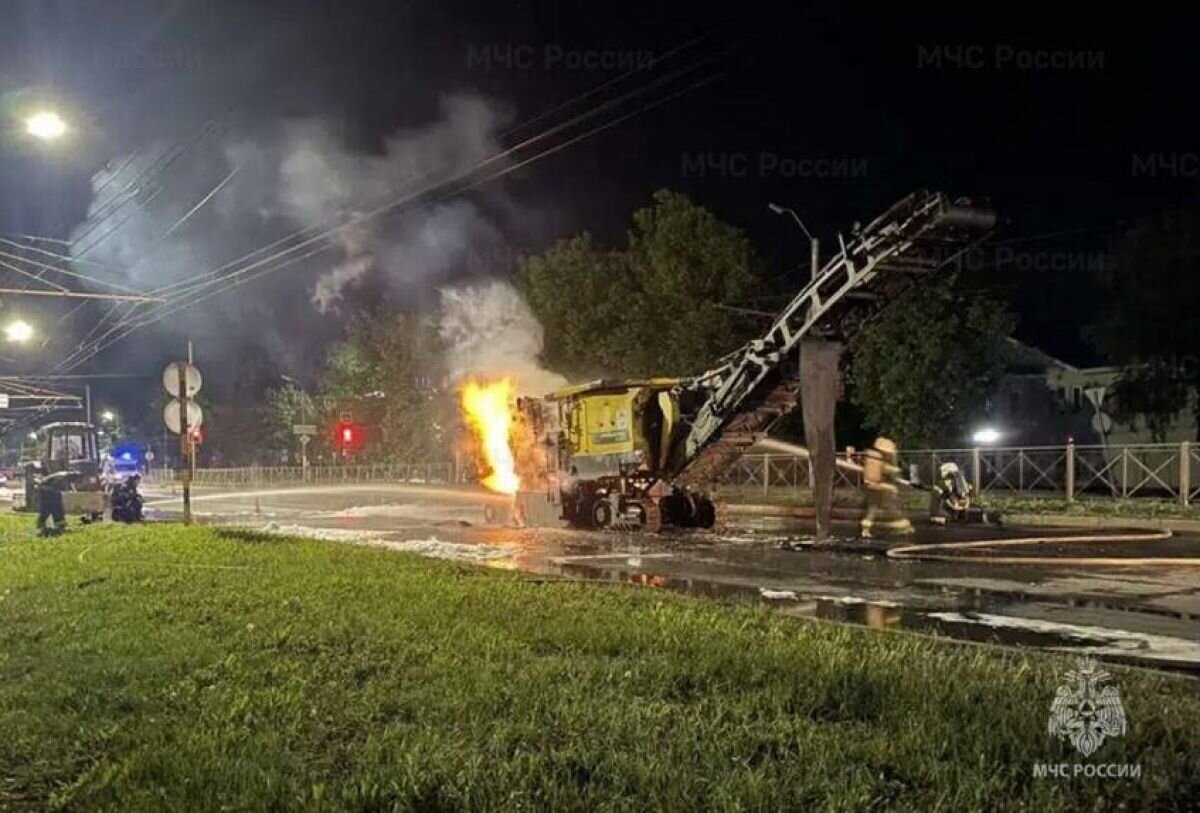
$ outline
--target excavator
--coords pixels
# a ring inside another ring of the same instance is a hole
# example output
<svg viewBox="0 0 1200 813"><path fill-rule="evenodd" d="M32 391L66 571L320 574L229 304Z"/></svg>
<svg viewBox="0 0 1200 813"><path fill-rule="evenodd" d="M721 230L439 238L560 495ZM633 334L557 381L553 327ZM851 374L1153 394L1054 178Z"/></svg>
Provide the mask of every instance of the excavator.
<svg viewBox="0 0 1200 813"><path fill-rule="evenodd" d="M987 203L969 199L953 199L937 191L919 190L904 197L870 222L838 237L838 250L777 316L769 329L698 375L684 378L604 379L564 388L541 397L518 400L518 417L531 433L537 487L521 495L520 513L545 515L547 506L571 527L657 530L665 526L712 527L717 513L708 492L718 477L771 428L775 421L794 408L799 398L799 346L807 338L848 342L889 303L948 267L990 233L997 218Z"/></svg>

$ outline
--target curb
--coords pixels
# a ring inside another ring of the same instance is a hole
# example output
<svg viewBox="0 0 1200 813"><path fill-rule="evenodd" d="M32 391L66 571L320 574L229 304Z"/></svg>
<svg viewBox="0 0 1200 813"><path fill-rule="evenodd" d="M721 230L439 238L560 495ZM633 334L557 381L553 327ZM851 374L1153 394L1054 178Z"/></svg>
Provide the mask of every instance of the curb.
<svg viewBox="0 0 1200 813"><path fill-rule="evenodd" d="M1184 533L1200 533L1200 520L1167 517L1083 516L1060 514L1000 513L1001 520L1006 523L1036 527L1167 530ZM725 503L722 508L727 514L734 515L805 519L814 519L814 509L810 506L796 506L750 503ZM857 520L864 514L860 508L833 507L832 516L835 520ZM909 512L910 517L917 518L925 515L919 513Z"/></svg>
<svg viewBox="0 0 1200 813"><path fill-rule="evenodd" d="M815 519L815 509L811 506L797 506L774 504L740 503L722 503L718 501L723 511L730 514L784 518ZM833 519L852 520L856 521L864 514L861 509L834 506L831 511Z"/></svg>
<svg viewBox="0 0 1200 813"><path fill-rule="evenodd" d="M1117 529L1139 529L1166 530L1191 533L1200 532L1200 520L1163 517L1165 518L1110 516L1078 516L1063 514L1043 514L1001 513L1002 519L1013 524L1049 527Z"/></svg>

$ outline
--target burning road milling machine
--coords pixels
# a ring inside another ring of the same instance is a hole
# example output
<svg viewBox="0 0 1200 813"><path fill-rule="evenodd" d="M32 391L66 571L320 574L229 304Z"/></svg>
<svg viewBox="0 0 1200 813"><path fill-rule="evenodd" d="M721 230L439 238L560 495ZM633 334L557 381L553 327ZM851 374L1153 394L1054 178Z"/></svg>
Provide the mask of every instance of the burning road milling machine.
<svg viewBox="0 0 1200 813"><path fill-rule="evenodd" d="M910 289L951 264L992 229L996 218L990 208L968 200L952 201L941 193L921 190L908 195L871 222L838 239L839 248L763 334L717 362L713 368L693 377L597 381L561 389L543 397L518 399L518 417L532 435L535 460L536 482L524 481L517 511L528 517L556 510L558 518L575 527L659 530L663 526L712 527L716 513L708 492L716 478L799 401L799 346L804 339L850 340L877 313Z"/></svg>

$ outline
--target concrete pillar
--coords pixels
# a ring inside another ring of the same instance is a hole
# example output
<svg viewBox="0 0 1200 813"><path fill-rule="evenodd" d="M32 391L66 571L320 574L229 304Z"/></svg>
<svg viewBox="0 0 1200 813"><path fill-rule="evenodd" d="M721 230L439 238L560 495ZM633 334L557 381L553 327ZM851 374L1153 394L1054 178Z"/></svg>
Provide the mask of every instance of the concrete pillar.
<svg viewBox="0 0 1200 813"><path fill-rule="evenodd" d="M806 443L809 450L818 539L825 538L831 533L833 490L836 462L836 450L834 432L834 416L839 384L839 364L842 347L840 343L811 339L800 343L800 363L801 401Z"/></svg>

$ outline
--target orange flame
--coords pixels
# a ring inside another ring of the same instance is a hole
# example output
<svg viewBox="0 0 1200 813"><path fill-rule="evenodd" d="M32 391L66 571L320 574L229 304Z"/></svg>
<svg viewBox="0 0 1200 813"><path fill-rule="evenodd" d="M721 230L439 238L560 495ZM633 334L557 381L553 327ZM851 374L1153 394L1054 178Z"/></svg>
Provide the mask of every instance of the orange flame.
<svg viewBox="0 0 1200 813"><path fill-rule="evenodd" d="M475 381L467 381L461 391L461 404L469 425L478 438L484 459L490 472L481 481L486 488L504 494L516 494L520 485L520 479L517 474L511 439L513 419L512 406L514 389L511 381L506 378L486 385Z"/></svg>

